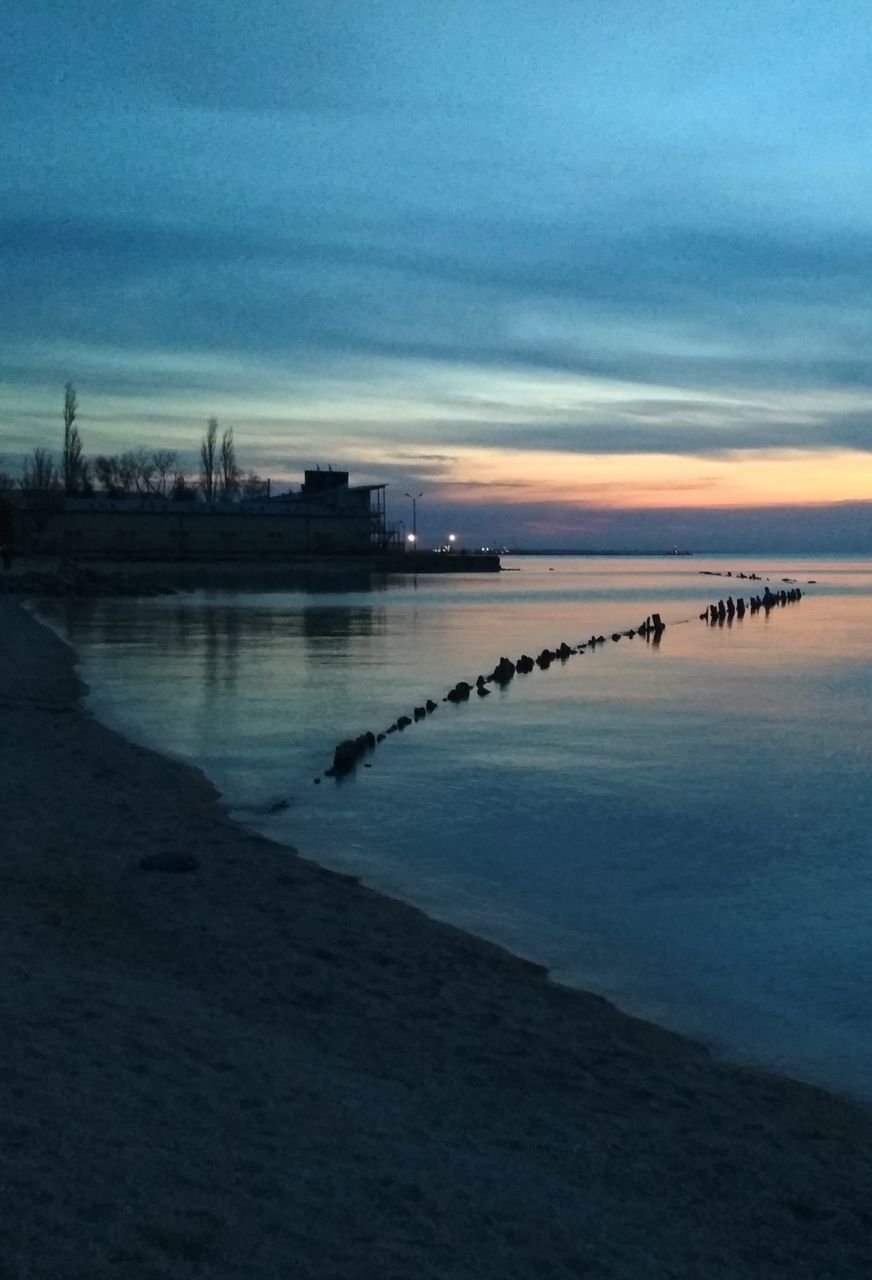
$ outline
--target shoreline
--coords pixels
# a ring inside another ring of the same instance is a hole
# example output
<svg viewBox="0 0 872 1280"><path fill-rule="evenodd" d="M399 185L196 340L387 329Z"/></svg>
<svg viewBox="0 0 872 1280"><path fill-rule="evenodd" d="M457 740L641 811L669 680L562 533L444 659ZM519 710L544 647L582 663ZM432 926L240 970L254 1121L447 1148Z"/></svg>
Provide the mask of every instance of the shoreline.
<svg viewBox="0 0 872 1280"><path fill-rule="evenodd" d="M499 555L467 552L441 553L421 551L365 555L303 555L278 559L172 560L111 558L62 560L57 556L20 555L14 558L11 567L0 572L0 596L115 595L152 595L200 590L236 589L278 591L301 586L311 589L313 581L322 580L334 590L343 581L375 580L400 576L441 576L453 574L498 575L502 571Z"/></svg>
<svg viewBox="0 0 872 1280"><path fill-rule="evenodd" d="M125 740L84 712L72 650L12 600L0 600L3 822L4 1083L14 1103L0 1123L0 1169L10 1193L0 1211L0 1273L33 1276L409 1277L654 1276L861 1277L872 1273L872 1116L821 1089L715 1060L702 1045L619 1012L602 998L552 983L541 968L293 854L232 821L216 790L198 770ZM189 875L140 870L140 859L155 853L194 855L200 866Z"/></svg>

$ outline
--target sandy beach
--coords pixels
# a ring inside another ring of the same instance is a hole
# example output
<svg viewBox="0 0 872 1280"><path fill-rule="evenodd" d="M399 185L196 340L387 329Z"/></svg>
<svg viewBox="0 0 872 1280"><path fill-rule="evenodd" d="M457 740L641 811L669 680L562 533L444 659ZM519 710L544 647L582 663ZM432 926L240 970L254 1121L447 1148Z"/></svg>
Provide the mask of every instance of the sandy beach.
<svg viewBox="0 0 872 1280"><path fill-rule="evenodd" d="M198 771L124 741L83 711L71 651L11 598L0 600L2 968L0 1082L0 1280L196 1277L311 1280L601 1278L869 1277L872 1273L872 1117L867 1110L800 1083L715 1062L702 1046L620 1013L600 998L558 987L542 970L245 831L229 820L215 790ZM152 856L196 858L197 869L182 873L140 867Z"/></svg>

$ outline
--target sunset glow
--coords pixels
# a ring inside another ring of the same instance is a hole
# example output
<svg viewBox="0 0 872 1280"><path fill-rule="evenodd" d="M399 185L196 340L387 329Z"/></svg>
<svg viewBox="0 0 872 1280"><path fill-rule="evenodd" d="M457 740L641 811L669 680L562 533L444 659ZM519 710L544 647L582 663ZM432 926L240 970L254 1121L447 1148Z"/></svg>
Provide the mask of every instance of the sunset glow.
<svg viewBox="0 0 872 1280"><path fill-rule="evenodd" d="M738 507L768 505L820 504L868 500L872 497L869 460L864 454L833 450L811 453L770 451L704 458L663 455L591 455L470 450L459 457L446 482L455 501L476 503L482 500L482 487L488 490L488 502L496 499L502 503L530 502L536 497L555 502L609 508Z"/></svg>

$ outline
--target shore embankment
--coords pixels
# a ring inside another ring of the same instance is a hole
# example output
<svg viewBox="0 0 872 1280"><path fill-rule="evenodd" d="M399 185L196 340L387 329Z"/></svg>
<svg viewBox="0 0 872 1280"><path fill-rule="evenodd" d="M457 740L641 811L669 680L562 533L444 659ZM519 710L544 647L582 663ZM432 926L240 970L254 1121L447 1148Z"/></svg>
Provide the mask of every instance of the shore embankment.
<svg viewBox="0 0 872 1280"><path fill-rule="evenodd" d="M169 592L202 589L280 590L309 585L315 579L337 582L400 574L500 573L500 556L474 553L393 552L363 556L341 555L331 556L313 555L271 560L141 560L59 561L57 557L15 557L12 568L0 574L0 595L41 596L49 597L66 596L156 595Z"/></svg>
<svg viewBox="0 0 872 1280"><path fill-rule="evenodd" d="M556 986L538 968L235 826L202 773L121 739L83 711L71 651L8 598L0 601L0 796L2 1080L7 1103L0 1118L0 1276L38 1278L168 1277L493 1280L573 1277L864 1278L872 1274L872 1120L866 1110L805 1085L716 1062L701 1045L621 1014L600 998Z"/></svg>

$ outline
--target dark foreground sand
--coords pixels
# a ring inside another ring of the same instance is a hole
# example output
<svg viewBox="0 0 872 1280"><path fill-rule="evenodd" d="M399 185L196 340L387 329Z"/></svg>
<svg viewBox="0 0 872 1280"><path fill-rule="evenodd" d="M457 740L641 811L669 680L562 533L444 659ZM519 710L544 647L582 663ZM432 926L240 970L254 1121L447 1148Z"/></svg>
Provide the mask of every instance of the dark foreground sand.
<svg viewBox="0 0 872 1280"><path fill-rule="evenodd" d="M81 712L69 650L11 601L0 601L0 879L0 1020L0 1278L137 1277L497 1278L628 1277L872 1277L872 1124L867 1114L812 1088L715 1064L693 1043L622 1015L599 999L559 988L522 961L316 867L232 825L202 775L125 742ZM187 876L142 871L138 859L154 851L197 853L201 869Z"/></svg>

